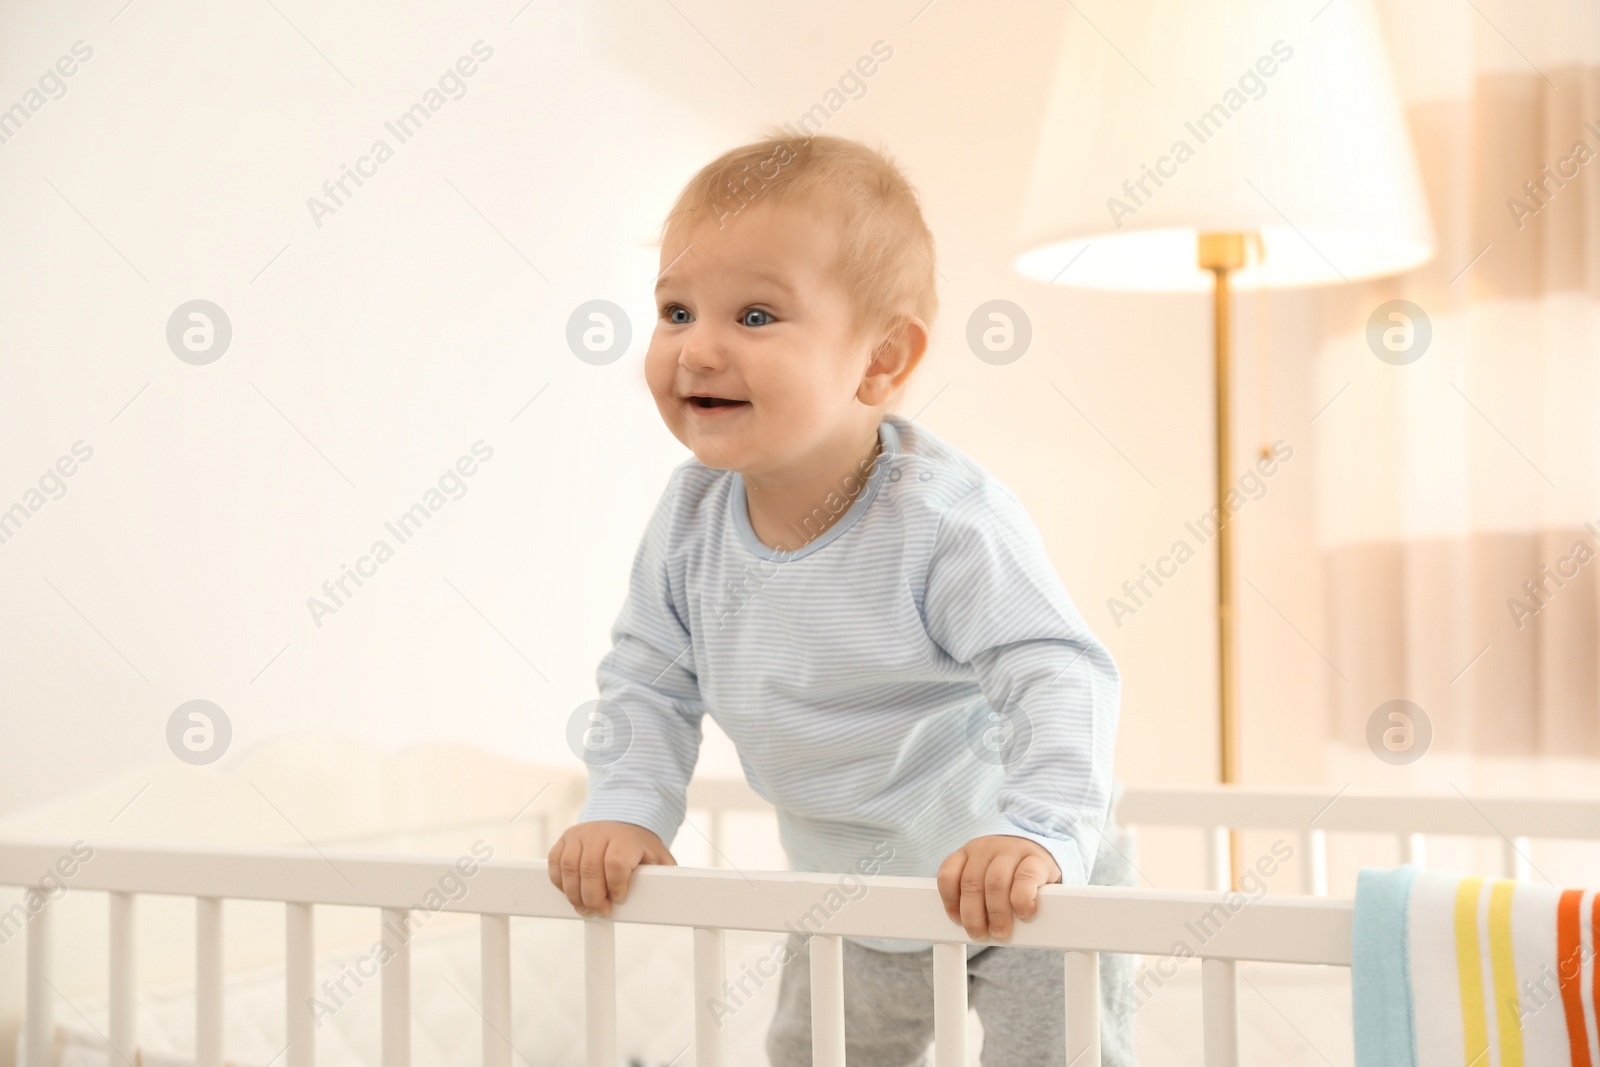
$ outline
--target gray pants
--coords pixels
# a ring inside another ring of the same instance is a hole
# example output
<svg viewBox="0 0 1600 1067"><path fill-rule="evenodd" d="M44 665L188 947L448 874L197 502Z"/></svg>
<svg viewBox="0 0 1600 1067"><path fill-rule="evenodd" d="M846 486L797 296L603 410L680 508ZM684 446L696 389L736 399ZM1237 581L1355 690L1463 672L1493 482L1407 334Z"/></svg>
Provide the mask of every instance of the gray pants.
<svg viewBox="0 0 1600 1067"><path fill-rule="evenodd" d="M1060 1067L1067 1062L1064 1014L1064 958L1062 950L1009 947L996 942L973 954L968 961L968 998L983 1027L982 1067ZM932 1041L934 1008L932 949L908 953L883 952L844 940L846 1058L850 1067L903 1067L920 1061ZM791 932L787 943L795 956L782 970L777 1009L765 1043L771 1067L810 1067L812 1060L808 940ZM1101 1048L1104 1067L1137 1067L1132 1048L1131 1018L1123 1007L1133 1002L1134 957L1101 953L1099 960L1101 992ZM1136 885L1130 839L1108 820L1090 878L1092 885Z"/></svg>

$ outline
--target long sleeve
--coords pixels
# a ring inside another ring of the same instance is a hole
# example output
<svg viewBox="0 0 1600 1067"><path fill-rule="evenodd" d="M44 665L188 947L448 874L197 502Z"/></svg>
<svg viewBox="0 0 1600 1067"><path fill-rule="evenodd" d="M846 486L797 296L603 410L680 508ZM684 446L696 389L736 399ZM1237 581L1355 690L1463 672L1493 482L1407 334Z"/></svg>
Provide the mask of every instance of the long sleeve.
<svg viewBox="0 0 1600 1067"><path fill-rule="evenodd" d="M1060 868L1063 885L1087 884L1111 797L1113 752L1120 700L1121 678L1109 653L1087 628L1051 565L1036 527L1019 501L998 482L980 484L946 511L937 530L922 609L929 634L952 658L971 665L994 718L979 717L967 731L974 757L1005 765L1005 778L988 834L1008 834L1035 841L1048 850Z"/></svg>
<svg viewBox="0 0 1600 1067"><path fill-rule="evenodd" d="M602 658L597 671L600 700L587 706L588 721L575 724L588 766L588 793L579 821L607 820L629 822L650 830L670 846L686 814L686 791L698 756L704 708L697 678L691 632L673 596L666 552L674 514L673 502L684 470L681 466L672 477L651 519L633 563L628 594L611 634L613 646Z"/></svg>

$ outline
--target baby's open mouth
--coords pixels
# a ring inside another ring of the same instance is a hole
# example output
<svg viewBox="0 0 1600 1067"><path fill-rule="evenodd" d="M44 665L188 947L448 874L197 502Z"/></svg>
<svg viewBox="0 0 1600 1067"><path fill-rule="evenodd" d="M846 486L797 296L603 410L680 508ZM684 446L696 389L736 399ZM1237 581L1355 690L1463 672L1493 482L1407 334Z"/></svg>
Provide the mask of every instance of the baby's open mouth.
<svg viewBox="0 0 1600 1067"><path fill-rule="evenodd" d="M696 395L688 398L695 407L702 409L724 408L744 406L748 405L750 401L737 400L712 396Z"/></svg>

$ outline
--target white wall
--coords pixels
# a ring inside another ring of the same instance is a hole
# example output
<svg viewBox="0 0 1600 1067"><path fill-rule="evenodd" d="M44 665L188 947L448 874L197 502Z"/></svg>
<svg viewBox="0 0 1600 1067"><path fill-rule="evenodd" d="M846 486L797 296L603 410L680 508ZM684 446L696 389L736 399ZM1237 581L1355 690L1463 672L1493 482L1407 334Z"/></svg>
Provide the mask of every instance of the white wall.
<svg viewBox="0 0 1600 1067"><path fill-rule="evenodd" d="M0 323L0 509L11 506L80 439L94 454L0 551L0 812L75 793L128 768L168 760L167 717L190 698L216 701L233 723L231 760L278 732L327 728L393 746L453 737L525 759L563 759L566 716L594 693L594 676L642 526L682 448L662 428L641 379L658 221L683 181L714 154L810 107L879 39L895 53L827 130L884 142L920 188L939 244L943 312L905 411L986 464L1021 495L1041 527L1068 588L1125 673L1119 774L1133 782L1204 782L1213 776L1214 637L1210 559L1193 562L1119 629L1104 604L1208 505L1211 494L1209 303L1200 297L1111 296L1048 289L1008 271L1014 219L1066 10L1040 0L978 11L952 2L869 5L603 4L215 4L111 0L99 5L7 5L0 17L0 107L9 106L80 39L94 54L0 151ZM1257 782L1315 782L1322 766L1321 662L1312 647L1322 618L1311 511L1308 359L1316 303L1304 294L1272 301L1271 428L1257 405L1257 304L1240 303L1239 454L1281 436L1297 453L1241 519L1243 572L1273 604L1242 586L1246 777ZM455 499L319 629L306 604L480 438L495 451ZM480 38L494 50L466 85L337 212L315 224L306 204ZM1033 349L1007 368L979 362L962 340L970 310L995 296L1023 304L1035 324ZM634 318L635 344L619 363L590 367L565 348L567 315L592 298L614 299ZM193 297L217 302L234 324L230 350L207 367L184 364L165 345L167 317ZM702 767L736 772L726 738L711 736Z"/></svg>

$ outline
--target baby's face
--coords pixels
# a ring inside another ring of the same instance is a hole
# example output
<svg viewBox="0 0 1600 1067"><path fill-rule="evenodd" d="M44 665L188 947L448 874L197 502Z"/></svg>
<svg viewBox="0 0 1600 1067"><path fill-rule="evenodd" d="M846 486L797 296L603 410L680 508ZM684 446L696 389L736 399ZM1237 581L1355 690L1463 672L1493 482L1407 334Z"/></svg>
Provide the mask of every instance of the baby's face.
<svg viewBox="0 0 1600 1067"><path fill-rule="evenodd" d="M808 203L764 204L757 202L718 226L714 218L703 217L664 240L656 296L657 320L646 358L646 377L667 427L709 468L739 470L754 477L800 475L813 463L837 463L842 449L857 446L882 415L857 399L872 348L867 338L853 336L854 321L848 297L835 272L840 246L838 223Z"/></svg>

